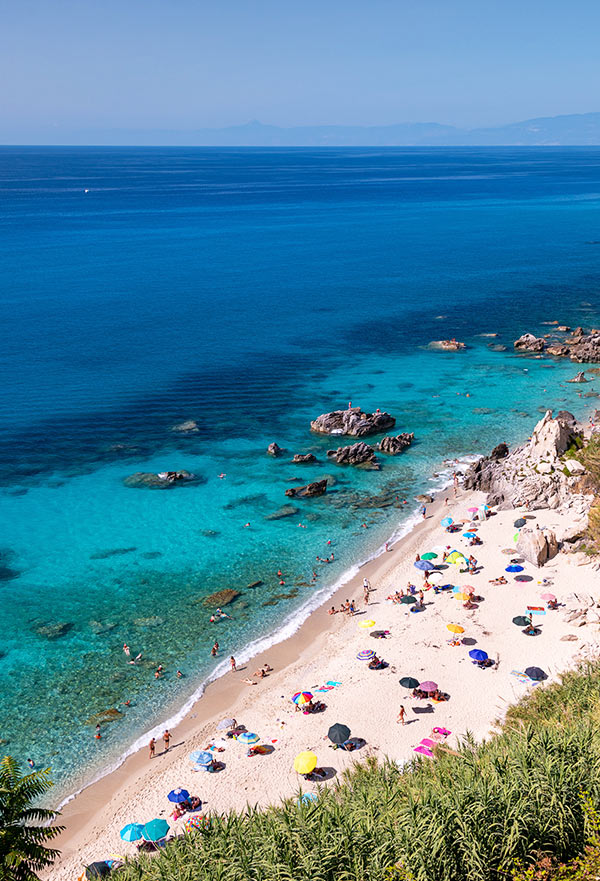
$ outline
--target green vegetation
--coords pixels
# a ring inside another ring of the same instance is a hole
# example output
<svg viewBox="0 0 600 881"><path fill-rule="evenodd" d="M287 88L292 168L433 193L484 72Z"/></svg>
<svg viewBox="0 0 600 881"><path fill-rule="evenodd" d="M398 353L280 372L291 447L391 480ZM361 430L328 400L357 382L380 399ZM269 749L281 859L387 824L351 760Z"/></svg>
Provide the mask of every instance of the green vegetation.
<svg viewBox="0 0 600 881"><path fill-rule="evenodd" d="M37 872L52 864L58 853L44 845L59 833L62 827L35 824L48 824L57 817L56 812L36 807L34 803L52 787L47 769L23 775L17 761L8 755L0 761L0 878L4 881L31 881L38 878Z"/></svg>
<svg viewBox="0 0 600 881"><path fill-rule="evenodd" d="M499 734L480 746L467 736L456 754L437 747L435 760L415 759L403 774L391 761L379 765L373 757L343 775L337 786L321 792L318 801L299 806L295 799L263 811L251 809L244 815L231 814L213 819L208 830L188 834L155 857L141 857L118 873L120 881L411 881L493 881L538 878L534 873L578 857L594 833L593 811L600 803L600 661L563 676L561 684L534 688L529 697L510 710Z"/></svg>

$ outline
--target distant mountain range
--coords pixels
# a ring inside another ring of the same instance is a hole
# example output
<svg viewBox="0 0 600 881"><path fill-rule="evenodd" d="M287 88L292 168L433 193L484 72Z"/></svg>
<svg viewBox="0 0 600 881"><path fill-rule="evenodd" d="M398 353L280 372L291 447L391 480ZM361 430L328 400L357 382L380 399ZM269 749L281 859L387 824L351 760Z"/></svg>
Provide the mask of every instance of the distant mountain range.
<svg viewBox="0 0 600 881"><path fill-rule="evenodd" d="M254 121L239 126L178 130L126 130L122 129L102 130L68 130L55 127L46 131L32 128L29 133L21 132L18 140L4 132L0 122L0 143L84 145L196 146L312 147L463 146L600 146L600 113L588 113L536 118L497 127L466 129L435 123L404 123L382 126L345 126L341 125L286 127L267 125Z"/></svg>

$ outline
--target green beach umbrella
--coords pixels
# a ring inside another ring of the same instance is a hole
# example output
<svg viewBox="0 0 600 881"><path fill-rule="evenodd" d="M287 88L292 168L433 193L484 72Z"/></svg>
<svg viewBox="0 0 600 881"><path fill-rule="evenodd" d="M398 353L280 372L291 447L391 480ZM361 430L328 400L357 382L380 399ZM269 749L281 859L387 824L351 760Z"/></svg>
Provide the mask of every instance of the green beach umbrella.
<svg viewBox="0 0 600 881"><path fill-rule="evenodd" d="M157 818L144 825L142 832L142 837L147 841L155 842L164 839L169 831L170 827L166 820Z"/></svg>
<svg viewBox="0 0 600 881"><path fill-rule="evenodd" d="M433 552L428 552L426 553L421 555L421 559L428 561L430 561L437 558L437 554Z"/></svg>

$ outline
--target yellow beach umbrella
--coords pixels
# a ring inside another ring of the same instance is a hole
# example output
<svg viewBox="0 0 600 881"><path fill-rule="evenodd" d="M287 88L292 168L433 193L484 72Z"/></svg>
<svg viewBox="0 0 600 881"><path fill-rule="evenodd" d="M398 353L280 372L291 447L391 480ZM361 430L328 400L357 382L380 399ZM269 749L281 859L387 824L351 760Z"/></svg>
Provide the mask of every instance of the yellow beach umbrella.
<svg viewBox="0 0 600 881"><path fill-rule="evenodd" d="M446 562L453 563L459 561L465 561L465 556L457 551L454 551L446 557Z"/></svg>
<svg viewBox="0 0 600 881"><path fill-rule="evenodd" d="M461 592L459 592L455 594L454 595L457 600L463 601L466 601L470 599L470 595L466 593Z"/></svg>
<svg viewBox="0 0 600 881"><path fill-rule="evenodd" d="M311 751L307 750L298 754L294 760L294 770L300 774L307 774L314 770L317 765L317 756Z"/></svg>
<svg viewBox="0 0 600 881"><path fill-rule="evenodd" d="M369 620L363 621L358 624L358 627L364 629L369 629L375 626L376 622L374 620L370 619Z"/></svg>
<svg viewBox="0 0 600 881"><path fill-rule="evenodd" d="M458 634L464 633L464 629L462 626L455 624L449 624L448 623L447 628L451 633Z"/></svg>

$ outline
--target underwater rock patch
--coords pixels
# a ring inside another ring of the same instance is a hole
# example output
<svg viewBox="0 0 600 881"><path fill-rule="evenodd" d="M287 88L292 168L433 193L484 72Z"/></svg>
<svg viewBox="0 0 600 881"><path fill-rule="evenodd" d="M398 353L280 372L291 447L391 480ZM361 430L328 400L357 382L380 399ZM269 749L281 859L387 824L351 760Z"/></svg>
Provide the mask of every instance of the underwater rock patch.
<svg viewBox="0 0 600 881"><path fill-rule="evenodd" d="M206 597L202 601L205 606L211 606L222 607L230 604L236 600L241 595L240 591L231 588L227 588L216 592Z"/></svg>

